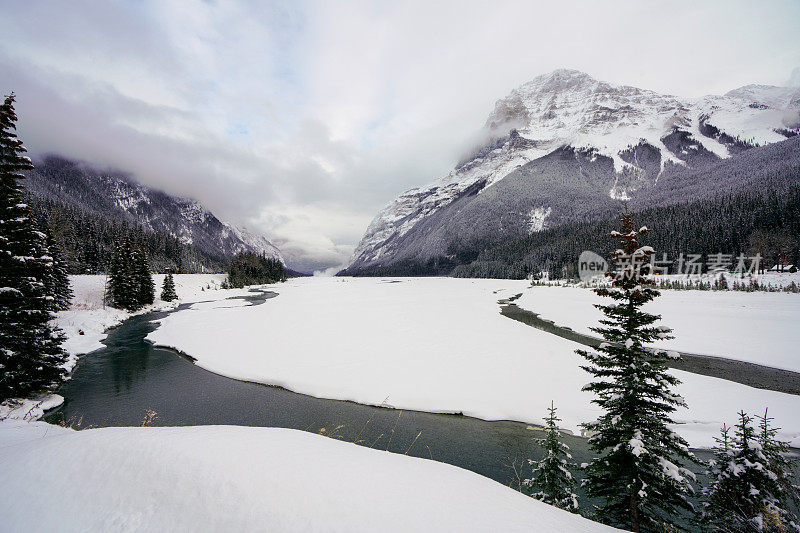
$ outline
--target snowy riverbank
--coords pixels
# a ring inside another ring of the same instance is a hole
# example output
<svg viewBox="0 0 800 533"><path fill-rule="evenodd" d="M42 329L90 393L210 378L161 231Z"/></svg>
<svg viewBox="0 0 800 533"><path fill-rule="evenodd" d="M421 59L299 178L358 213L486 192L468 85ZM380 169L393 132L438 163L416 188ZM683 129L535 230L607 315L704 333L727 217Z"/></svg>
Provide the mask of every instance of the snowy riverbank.
<svg viewBox="0 0 800 533"><path fill-rule="evenodd" d="M361 278L297 278L271 288L280 295L259 307L193 309L168 316L147 338L158 344L173 347L195 357L199 366L229 377L283 386L291 390L320 397L351 400L361 403L435 412L458 412L488 420L505 419L538 422L545 406L554 399L565 427L579 434L581 423L593 420L600 414L590 395L580 390L591 379L579 366L585 362L573 352L577 344L500 316L497 300L519 293L533 293L525 281L436 278L367 279ZM756 389L720 379L673 371L684 383L678 388L690 407L676 412L676 428L694 446L711 446L723 422L731 423L739 409L760 414L767 406L782 430L782 437L800 446L800 396ZM588 303L575 313L590 316L594 309ZM714 305L706 303L706 313L714 313Z"/></svg>
<svg viewBox="0 0 800 533"><path fill-rule="evenodd" d="M134 315L159 310L171 309L182 303L215 300L247 294L245 289L235 289L223 290L219 288L226 274L182 274L174 276L178 300L174 302L165 302L159 299L164 274L157 274L153 276L156 286L156 299L154 304L134 313L106 306L103 302L105 279L104 275L70 275L70 282L74 295L69 310L58 312L55 321L56 325L67 335L63 346L70 356L64 366L68 371L72 370L81 355L103 347L102 341L106 338L108 330ZM12 409L4 405L0 405L0 418L13 418L38 419L44 411L58 406L64 400L58 395L49 395L37 398L26 399Z"/></svg>
<svg viewBox="0 0 800 533"><path fill-rule="evenodd" d="M7 466L0 474L0 515L6 528L26 531L119 529L124 530L416 530L522 530L605 531L609 528L545 505L480 475L450 465L375 450L295 430L230 426L155 428L107 428L79 431L11 417L0 422L0 462ZM197 365L226 376L275 384L316 396L427 411L460 412L490 420L511 419L538 423L551 398L557 403L565 427L577 433L581 422L592 420L599 413L580 389L588 380L572 342L500 316L497 301L523 292L518 302L538 310L546 291L563 308L588 318L594 311L584 293L559 301L558 296L578 289L529 287L524 281L435 278L374 279L305 278L267 287L280 295L257 307L225 299L246 294L245 290L217 290L222 275L176 276L176 287L182 303L194 303L189 309L167 316L149 337L155 343L176 347L197 358ZM709 446L722 421L731 422L739 408L755 413L769 407L785 438L800 446L800 397L761 390L722 380L675 371L690 409L677 412L678 429L694 446ZM73 278L74 308L58 315L59 324L68 334L67 348L73 356L100 347L106 329L131 315L102 306L102 276L81 276ZM667 291L667 312L703 313L709 321L738 315L736 305L723 305L729 293L680 292L681 303L673 303ZM683 334L690 343L694 325L713 337L704 321L687 320ZM59 399L51 396L26 417L35 418ZM744 316L773 312L766 302L760 307L744 307ZM736 327L734 333L747 341L760 330ZM176 305L158 301L148 311ZM67 506L44 505L41 501L61 501ZM793 317L794 309L777 310Z"/></svg>
<svg viewBox="0 0 800 533"><path fill-rule="evenodd" d="M698 354L720 356L800 372L800 294L767 292L662 290L662 295L646 306L645 311L662 315L662 323L673 329L674 339L657 343L659 347ZM575 287L537 286L524 291L522 297L514 302L521 308L534 312L560 326L567 326L577 332L597 336L589 328L598 326L603 314L593 304L609 303L589 289Z"/></svg>

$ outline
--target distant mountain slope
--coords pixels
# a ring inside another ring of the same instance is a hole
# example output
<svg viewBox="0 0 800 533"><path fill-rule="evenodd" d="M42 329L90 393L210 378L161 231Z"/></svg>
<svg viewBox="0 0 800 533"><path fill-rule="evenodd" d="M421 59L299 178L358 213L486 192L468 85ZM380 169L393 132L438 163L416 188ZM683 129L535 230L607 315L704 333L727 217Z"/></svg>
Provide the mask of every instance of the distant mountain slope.
<svg viewBox="0 0 800 533"><path fill-rule="evenodd" d="M692 172L713 167L723 160L759 146L783 141L799 133L800 89L750 85L722 95L686 100L632 87L611 85L577 71L560 70L538 77L499 100L486 122L487 143L457 165L453 172L432 185L405 192L383 209L370 224L344 273L392 272L392 265L434 265L437 272L472 259L483 249L560 224L603 217L621 199L650 197L662 203L681 200L676 188ZM724 179L696 185L700 195L729 187Z"/></svg>
<svg viewBox="0 0 800 533"><path fill-rule="evenodd" d="M783 142L750 150L707 169L686 173L678 180L631 200L629 207L634 211L637 224L645 225L653 229L644 243L655 247L659 261L665 253L670 261L676 261L680 254L701 254L704 262L711 255L719 253L734 255L761 253L767 269L777 262L777 253L783 250L787 255L785 262L793 264L800 262L800 136ZM556 276L574 276L579 254L585 250L592 250L606 257L615 245L607 235L618 226L618 215L612 211L594 220L562 224L522 237L507 240L495 246L474 251L477 257L472 261L456 266L453 275L465 277L499 277L521 278L545 269ZM780 238L764 238L766 234ZM677 265L672 263L672 274Z"/></svg>
<svg viewBox="0 0 800 533"><path fill-rule="evenodd" d="M152 231L122 217L107 216L56 200L28 195L27 202L31 207L33 217L40 228L47 228L69 273L74 274L89 274L106 272L117 242L127 239L146 250L151 270L162 272L168 268L184 273L209 272L220 272L226 269L227 261L205 254L193 246L182 243L174 237L163 232Z"/></svg>
<svg viewBox="0 0 800 533"><path fill-rule="evenodd" d="M203 255L221 264L238 252L251 251L283 260L279 250L264 237L220 220L195 200L176 197L140 184L125 174L98 170L87 165L57 156L48 156L35 163L37 168L28 175L25 185L30 194L41 201L50 201L77 208L87 213L140 226L144 229L172 236L181 243L195 248Z"/></svg>

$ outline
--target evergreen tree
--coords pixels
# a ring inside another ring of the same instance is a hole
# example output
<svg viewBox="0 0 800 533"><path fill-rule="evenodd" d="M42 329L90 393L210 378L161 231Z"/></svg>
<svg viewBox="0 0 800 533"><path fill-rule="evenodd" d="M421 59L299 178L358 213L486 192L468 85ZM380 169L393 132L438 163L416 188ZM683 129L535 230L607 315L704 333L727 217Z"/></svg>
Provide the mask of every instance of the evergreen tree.
<svg viewBox="0 0 800 533"><path fill-rule="evenodd" d="M52 277L53 261L47 249L46 236L34 228L29 209L24 201L23 176L22 172L33 168L30 159L23 155L27 151L15 134L17 117L14 108L15 96L11 93L0 107L0 401L21 397L47 389L63 379L65 372L62 366L67 357L61 346L64 336L51 322L56 304L47 286Z"/></svg>
<svg viewBox="0 0 800 533"><path fill-rule="evenodd" d="M778 450L774 444L768 444L774 437L767 418L764 422L760 436L752 426L752 417L740 411L733 438L728 440L727 430L723 426L723 438L717 440L722 445L717 449L715 459L711 461L708 473L711 479L710 485L704 492L704 521L709 528L715 531L730 533L762 531L787 531L788 527L800 532L798 525L793 522L785 506L787 495L780 473L773 470L774 462L768 457ZM764 437L771 450L767 452L761 441Z"/></svg>
<svg viewBox="0 0 800 533"><path fill-rule="evenodd" d="M533 478L524 481L525 485L537 491L532 493L532 497L554 506L573 512L577 512L579 508L577 497L574 491L574 480L570 470L572 457L566 444L561 441L557 423L562 419L556 417L556 409L551 401L551 406L548 410L549 414L545 419L546 425L545 430L547 436L543 439L537 439L537 443L545 449L545 457L539 461L528 460L533 467Z"/></svg>
<svg viewBox="0 0 800 533"><path fill-rule="evenodd" d="M284 267L279 259L258 254L251 252L245 252L236 255L229 266L228 273L228 286L235 288L240 288L249 285L255 285L281 282L286 280L286 272Z"/></svg>
<svg viewBox="0 0 800 533"><path fill-rule="evenodd" d="M600 519L613 525L636 531L661 531L674 522L679 510L693 511L688 498L693 489L689 480L694 475L680 463L691 458L687 443L668 428L671 413L685 404L682 398L669 390L680 382L667 371L666 360L676 354L646 349L645 345L659 339L669 339L670 328L652 326L661 317L643 312L640 307L659 295L648 279L650 257L655 251L650 247L639 247L638 238L649 231L645 226L636 231L631 213L626 208L621 216L622 232L612 231L611 237L619 241L619 248L612 254L619 268L608 274L612 285L595 289L598 295L612 299L615 303L597 306L605 315L600 327L592 329L606 340L595 351L577 350L591 364L584 367L596 379L583 388L596 394L594 402L605 411L598 420L585 426L591 431L590 446L601 455L588 465L584 482L589 495L603 499L597 510Z"/></svg>
<svg viewBox="0 0 800 533"><path fill-rule="evenodd" d="M135 247L128 238L116 245L108 270L107 293L110 305L131 311L135 311L153 303L155 298L155 288L149 268L147 257L143 249Z"/></svg>
<svg viewBox="0 0 800 533"><path fill-rule="evenodd" d="M162 285L161 300L168 302L172 301L177 299L177 295L175 291L175 288L173 276L171 272L168 272L165 277Z"/></svg>
<svg viewBox="0 0 800 533"><path fill-rule="evenodd" d="M55 310L65 310L69 309L73 295L73 292L70 286L70 282L65 265L63 261L60 249L53 240L50 233L46 230L47 244L53 263L51 276L48 279L48 291L54 300Z"/></svg>
<svg viewBox="0 0 800 533"><path fill-rule="evenodd" d="M155 298L155 287L149 267L147 256L143 248L138 248L133 252L134 258L133 266L134 270L133 274L135 287L134 291L136 309L152 304Z"/></svg>
<svg viewBox="0 0 800 533"><path fill-rule="evenodd" d="M775 474L778 484L778 490L774 496L778 505L782 511L783 520L800 532L800 520L797 516L793 516L789 511L792 504L797 508L800 504L800 486L794 483L795 477L794 466L789 459L789 444L776 438L779 428L773 426L773 418L768 416L768 410L765 409L764 416L755 415L759 422L756 437L767 460L769 470Z"/></svg>
<svg viewBox="0 0 800 533"><path fill-rule="evenodd" d="M133 310L137 309L137 296L135 292L135 285L133 275L133 260L131 242L127 239L123 241L118 242L114 249L112 257L108 267L107 294L109 304L115 307L128 310Z"/></svg>

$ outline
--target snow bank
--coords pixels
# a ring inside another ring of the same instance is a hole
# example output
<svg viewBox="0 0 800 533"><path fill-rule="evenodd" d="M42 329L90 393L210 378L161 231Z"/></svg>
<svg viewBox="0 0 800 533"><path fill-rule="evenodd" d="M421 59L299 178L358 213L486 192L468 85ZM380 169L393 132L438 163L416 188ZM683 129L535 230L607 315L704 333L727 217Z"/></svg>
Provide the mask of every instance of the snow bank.
<svg viewBox="0 0 800 533"><path fill-rule="evenodd" d="M543 409L554 400L565 427L578 434L581 423L595 420L601 411L591 402L593 395L580 390L592 378L579 367L586 362L573 352L579 345L499 315L497 300L526 290L525 281L439 278L407 278L388 280L361 278L301 278L271 287L280 296L256 307L191 309L170 315L147 337L156 344L173 347L196 358L199 366L228 377L276 385L311 395L377 405L387 403L398 408L435 412L458 412L488 420L508 419L538 423ZM734 422L736 411L763 412L766 406L783 429L782 438L800 438L800 396L761 390L715 378L674 371L684 383L679 389L690 406L676 413L677 429L693 446L711 446L721 424ZM577 316L590 317L594 309L587 303L574 311Z"/></svg>
<svg viewBox="0 0 800 533"><path fill-rule="evenodd" d="M67 366L71 370L77 360L77 356L103 347L102 341L106 336L106 331L130 317L133 313L103 305L103 301L106 275L75 275L69 277L74 294L70 309L57 313L56 324L67 334L67 339L63 346L71 356ZM198 302L206 300L213 300L246 294L244 290L225 290L218 293L220 285L225 278L226 274L182 274L174 275L175 284L178 300L174 302L164 302L159 299L164 275L158 274L153 276L156 287L156 300L154 304L134 314L139 314L160 309L170 309L183 302Z"/></svg>
<svg viewBox="0 0 800 533"><path fill-rule="evenodd" d="M0 511L4 530L13 531L427 531L559 531L590 532L613 531L607 527L547 505L472 472L438 462L379 451L299 431L282 429L223 426L168 428L111 428L76 431L40 423L2 422L0 428Z"/></svg>
<svg viewBox="0 0 800 533"><path fill-rule="evenodd" d="M800 326L800 294L732 291L692 291L662 290L662 295L646 306L645 310L662 316L662 324L673 329L675 339L659 342L658 347L699 354L720 356L800 372ZM588 328L599 325L598 320L604 316L593 304L609 302L590 290L582 288L537 286L525 291L516 304L562 326L567 326L578 332L595 335Z"/></svg>
<svg viewBox="0 0 800 533"><path fill-rule="evenodd" d="M46 411L53 409L63 404L64 398L57 394L50 394L44 395L39 398L32 398L26 399L16 402L10 402L0 403L0 421L9 420L32 421L37 420L43 416Z"/></svg>

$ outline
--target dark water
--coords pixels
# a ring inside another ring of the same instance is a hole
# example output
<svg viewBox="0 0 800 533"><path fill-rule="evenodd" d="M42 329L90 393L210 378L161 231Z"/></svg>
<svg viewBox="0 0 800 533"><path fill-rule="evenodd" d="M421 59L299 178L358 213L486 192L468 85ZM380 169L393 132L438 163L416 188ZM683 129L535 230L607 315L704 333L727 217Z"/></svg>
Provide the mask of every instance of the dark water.
<svg viewBox="0 0 800 533"><path fill-rule="evenodd" d="M158 326L152 320L164 315L155 313L132 318L110 331L103 348L82 357L72 375L59 391L66 403L45 418L52 423L64 422L76 428L140 425L147 410L154 410L159 416L152 425L178 426L185 425L236 425L293 428L317 433L322 432L378 449L433 459L463 467L506 484L516 484L515 467L529 473L522 459L540 458L541 453L533 440L543 433L519 422L488 422L464 416L434 414L374 407L343 401L314 398L279 388L229 379L204 370L172 350L154 347L143 338ZM577 463L589 460L585 439L567 435L564 440L572 447ZM546 415L545 406L532 406L532 418Z"/></svg>
<svg viewBox="0 0 800 533"><path fill-rule="evenodd" d="M141 425L147 410L155 411L158 417L151 425L177 426L190 425L235 425L290 428L325 434L373 448L446 462L472 471L518 489L521 479L531 477L527 459L540 459L542 454L534 439L543 437L542 432L523 423L508 421L489 422L464 416L435 414L374 407L343 401L314 398L279 388L229 379L204 370L172 350L154 347L143 338L158 326L151 321L166 313L154 313L131 318L110 332L103 348L82 357L71 378L59 391L66 401L60 408L48 414L46 420L53 423L63 422L75 428ZM576 464L587 462L593 457L584 438L565 434L562 439L570 446ZM268 294L258 294L249 298L254 305L269 305ZM546 406L531 406L531 420L544 416ZM709 457L708 452L698 452L699 457Z"/></svg>

